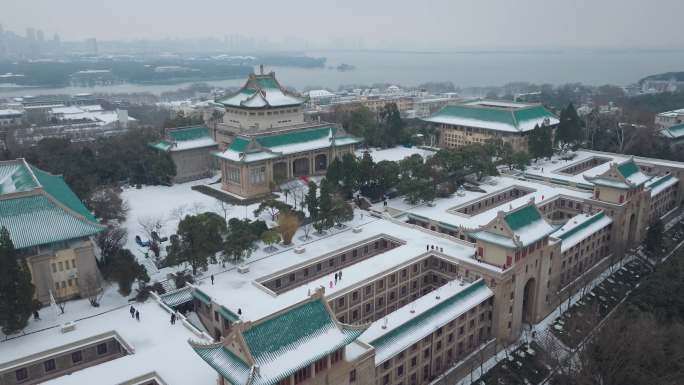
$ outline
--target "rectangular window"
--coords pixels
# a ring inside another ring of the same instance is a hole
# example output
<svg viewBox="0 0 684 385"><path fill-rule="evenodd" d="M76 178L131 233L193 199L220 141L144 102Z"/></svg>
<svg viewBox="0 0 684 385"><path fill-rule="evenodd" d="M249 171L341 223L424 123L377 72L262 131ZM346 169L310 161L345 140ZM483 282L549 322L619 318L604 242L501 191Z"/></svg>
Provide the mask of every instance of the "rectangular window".
<svg viewBox="0 0 684 385"><path fill-rule="evenodd" d="M26 380L28 376L27 370L26 368L22 368L15 371L15 375L17 382L20 382Z"/></svg>
<svg viewBox="0 0 684 385"><path fill-rule="evenodd" d="M97 351L97 354L100 355L106 354L108 349L107 348L107 344L105 343L101 343L96 346Z"/></svg>
<svg viewBox="0 0 684 385"><path fill-rule="evenodd" d="M356 370L354 369L349 372L349 383L354 383L356 380Z"/></svg>
<svg viewBox="0 0 684 385"><path fill-rule="evenodd" d="M228 181L236 183L240 183L240 169L236 167L226 167L226 177Z"/></svg>
<svg viewBox="0 0 684 385"><path fill-rule="evenodd" d="M71 354L72 362L73 364L78 363L82 361L82 352L80 351L76 351Z"/></svg>
<svg viewBox="0 0 684 385"><path fill-rule="evenodd" d="M259 166L261 167L256 167L250 168L249 172L250 178L250 184L255 185L260 185L265 183L265 177L266 167L264 166Z"/></svg>
<svg viewBox="0 0 684 385"><path fill-rule="evenodd" d="M44 366L45 372L49 372L55 370L56 366L55 365L55 360L53 359L51 359L44 362Z"/></svg>

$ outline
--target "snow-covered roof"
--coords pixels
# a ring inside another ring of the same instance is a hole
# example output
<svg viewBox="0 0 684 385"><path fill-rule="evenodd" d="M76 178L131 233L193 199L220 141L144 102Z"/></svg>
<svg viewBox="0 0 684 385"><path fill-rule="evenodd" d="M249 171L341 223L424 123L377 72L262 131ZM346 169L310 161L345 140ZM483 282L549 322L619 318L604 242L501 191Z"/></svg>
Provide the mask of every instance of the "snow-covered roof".
<svg viewBox="0 0 684 385"><path fill-rule="evenodd" d="M580 214L573 217L564 225L552 234L553 237L561 239L561 252L564 252L572 248L583 240L612 223L612 219L602 211L593 215L585 214Z"/></svg>
<svg viewBox="0 0 684 385"><path fill-rule="evenodd" d="M250 324L246 330L238 329L232 333L239 334L249 353L248 360L241 358L227 347L220 343L210 344L203 343L197 344L191 342L191 346L205 361L233 384L273 385L293 374L300 369L353 342L367 328L363 326L354 326L337 323L322 297L315 295L310 299L258 323ZM254 372L252 367L259 367ZM227 341L233 338L228 336Z"/></svg>
<svg viewBox="0 0 684 385"><path fill-rule="evenodd" d="M679 109L670 111L663 112L658 114L658 116L669 117L675 117L679 116L684 115L684 109Z"/></svg>
<svg viewBox="0 0 684 385"><path fill-rule="evenodd" d="M359 226L361 232L355 232L350 229L319 239L304 245L306 252L299 254L290 248L275 256L253 261L248 260L250 271L243 274L234 269L215 276L215 285L201 283L196 287L207 295L213 302L220 304L236 314L240 308L242 321L258 320L300 302L308 297L310 293L321 286L325 287L325 296L332 296L362 284L371 276L391 269L426 254L426 245L430 244L443 249L439 256L458 262L466 261L470 263L492 271L501 271L497 268L474 259L475 248L465 243L461 243L431 234L407 224L393 222L381 219L375 219ZM323 276L273 296L272 292L258 283L265 277L286 271L296 265L312 262L327 252L332 252L346 246L380 236L389 236L402 240L403 244L344 268L344 279L331 286L334 281L332 274Z"/></svg>
<svg viewBox="0 0 684 385"><path fill-rule="evenodd" d="M164 140L149 144L155 148L164 151L181 151L185 150L217 146L216 142L211 136L207 127L203 126L193 126L167 130Z"/></svg>
<svg viewBox="0 0 684 385"><path fill-rule="evenodd" d="M669 187L677 184L679 180L668 173L667 175L662 176L653 178L644 185L650 189L650 193L652 197L656 196L665 190Z"/></svg>
<svg viewBox="0 0 684 385"><path fill-rule="evenodd" d="M91 366L50 380L49 384L105 384L118 385L154 372L166 385L215 384L216 374L194 352L187 342L188 338L201 339L200 335L190 330L181 321L171 326L169 320L170 314L152 300L142 304L138 303L134 304L140 315L140 321L131 318L128 305L120 308L78 321L74 330L64 333L57 327L46 329L0 342L0 369L11 362L44 352L57 350L68 345L73 345L99 338L110 338L115 337L120 340L125 349L132 349L127 355ZM30 361L36 360L33 356Z"/></svg>
<svg viewBox="0 0 684 385"><path fill-rule="evenodd" d="M562 184L571 185L591 190L594 183L591 179L599 176L607 172L610 168L612 163L622 164L632 159L637 165L652 166L660 166L684 169L684 162L679 162L659 159L640 157L596 151L586 150L580 150L575 152L553 157L549 159L540 159L525 170L524 176L531 179L542 180L557 184ZM576 174L566 173L562 171L570 166L591 160L593 158L605 158L606 162L601 162L595 166ZM645 178L639 175L635 175L634 183L637 183ZM571 160L569 155L574 155ZM644 177L648 178L648 174Z"/></svg>
<svg viewBox="0 0 684 385"><path fill-rule="evenodd" d="M324 89L320 89L318 90L310 90L308 93L309 98L313 99L320 98L333 97L336 95Z"/></svg>
<svg viewBox="0 0 684 385"><path fill-rule="evenodd" d="M93 235L101 231L104 227L98 224L95 218L72 191L61 176L53 175L29 165L23 158L15 160L0 162L0 225L8 229L15 247L19 249L66 240L77 239Z"/></svg>
<svg viewBox="0 0 684 385"><path fill-rule="evenodd" d="M470 233L474 238L493 243L509 248L515 248L527 246L544 238L553 232L554 227L550 225L542 215L532 200L527 205L502 214L503 220L510 231L507 235L501 234L499 230L495 231L490 227L496 227L491 224L486 228L476 231Z"/></svg>
<svg viewBox="0 0 684 385"><path fill-rule="evenodd" d="M684 137L684 124L679 124L660 130L659 133L663 136L672 139L679 139L683 137Z"/></svg>
<svg viewBox="0 0 684 385"><path fill-rule="evenodd" d="M14 117L23 115L23 112L18 110L10 109L0 109L0 117Z"/></svg>
<svg viewBox="0 0 684 385"><path fill-rule="evenodd" d="M492 290L487 287L484 281L481 279L473 283L469 284L455 280L427 294L389 314L381 320L372 324L369 329L364 332L359 339L369 344L375 348L375 365L377 366L448 323L493 296Z"/></svg>
<svg viewBox="0 0 684 385"><path fill-rule="evenodd" d="M559 120L556 116L541 105L534 105L508 102L492 101L474 101L456 105L448 105L430 117L424 120L434 123L481 128L505 132L528 132L537 126L558 124Z"/></svg>
<svg viewBox="0 0 684 385"><path fill-rule="evenodd" d="M416 154L422 156L425 160L435 154L435 151L416 147L412 147L396 146L396 147L385 149L374 148L364 149L360 149L355 152L357 157L362 158L365 152L369 153L375 163L382 161L399 161Z"/></svg>
<svg viewBox="0 0 684 385"><path fill-rule="evenodd" d="M578 190L570 188L523 180L504 176L490 178L491 183L483 183L479 186L484 192L462 190L448 198L438 198L430 206L424 205L412 206L408 204L400 197L389 201L390 207L407 213L408 216L418 219L429 219L448 227L457 228L461 226L467 229L476 230L492 221L497 215L499 211L509 212L527 205L532 197L538 206L546 202L564 196L572 198L585 199L591 198L591 192ZM523 195L502 205L495 206L474 215L468 215L458 212L455 208L464 206L516 186L529 190L529 194Z"/></svg>
<svg viewBox="0 0 684 385"><path fill-rule="evenodd" d="M246 83L238 92L226 98L216 101L225 106L249 108L283 107L300 105L305 102L305 98L285 90L278 82L275 77L275 72L267 74L251 74Z"/></svg>
<svg viewBox="0 0 684 385"><path fill-rule="evenodd" d="M334 126L320 126L311 128L305 128L279 133L249 137L236 137L227 149L216 155L222 158L238 162L254 162L286 155L325 148L360 143L361 139L349 136L342 130Z"/></svg>

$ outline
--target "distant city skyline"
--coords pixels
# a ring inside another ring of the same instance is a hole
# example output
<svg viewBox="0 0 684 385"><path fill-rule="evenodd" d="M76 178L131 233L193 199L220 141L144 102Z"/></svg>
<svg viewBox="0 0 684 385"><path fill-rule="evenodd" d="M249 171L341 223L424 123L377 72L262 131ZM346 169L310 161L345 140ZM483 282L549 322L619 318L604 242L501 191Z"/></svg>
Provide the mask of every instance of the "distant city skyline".
<svg viewBox="0 0 684 385"><path fill-rule="evenodd" d="M58 6L52 0L4 0L0 17L4 30L23 35L32 31L33 39L52 39L56 34L64 41L83 41L92 37L100 41L123 40L201 40L211 38L227 44L265 49L339 48L344 49L393 49L443 51L462 49L515 49L593 47L632 48L684 48L684 39L677 33L684 13L684 2L677 0L659 0L657 5L637 0L581 0L569 2L491 0L486 2L436 0L423 3L409 2L404 0L363 2L358 0L338 1L315 1L303 0L296 3L264 0L257 5L240 6L225 1L208 0L188 6L187 2L168 0L161 6L156 2L144 2L129 0L97 4L84 0L71 0Z"/></svg>

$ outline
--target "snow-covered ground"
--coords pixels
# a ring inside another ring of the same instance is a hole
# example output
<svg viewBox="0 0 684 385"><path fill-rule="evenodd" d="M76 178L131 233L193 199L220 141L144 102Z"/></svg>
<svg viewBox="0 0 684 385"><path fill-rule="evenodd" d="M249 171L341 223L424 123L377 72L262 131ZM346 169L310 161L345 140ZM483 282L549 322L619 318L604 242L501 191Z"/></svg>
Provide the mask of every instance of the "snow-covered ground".
<svg viewBox="0 0 684 385"><path fill-rule="evenodd" d="M414 147L409 148L401 146L397 146L397 147L386 149L369 148L368 150L362 149L357 150L355 154L359 158L363 156L367 150L375 163L385 160L390 161L399 161L416 154L421 155L424 159L432 156L435 152L430 150Z"/></svg>
<svg viewBox="0 0 684 385"><path fill-rule="evenodd" d="M39 320L34 320L33 316L29 317L28 325L20 334L27 334L69 322L87 318L96 315L108 312L123 306L127 306L128 302L127 298L120 295L116 284L110 284L105 287L102 297L99 302L100 306L96 308L92 306L87 298L68 301L64 304L64 313L63 315L57 306L46 306L39 310ZM0 332L0 336L6 336Z"/></svg>

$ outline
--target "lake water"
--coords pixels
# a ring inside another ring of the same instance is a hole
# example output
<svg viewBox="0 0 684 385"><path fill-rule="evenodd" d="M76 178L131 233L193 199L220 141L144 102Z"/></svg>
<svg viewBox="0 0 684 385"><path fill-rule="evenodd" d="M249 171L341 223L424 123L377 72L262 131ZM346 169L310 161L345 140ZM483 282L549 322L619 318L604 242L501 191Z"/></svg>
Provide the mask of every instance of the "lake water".
<svg viewBox="0 0 684 385"><path fill-rule="evenodd" d="M555 51L521 52L471 52L425 53L363 51L313 51L304 53L310 56L322 56L328 59L326 68L309 69L286 67L266 68L277 72L279 80L288 86L300 89L305 87L337 89L341 85L355 84L390 83L411 86L430 81L451 81L457 86L463 87L478 86L498 86L515 81L558 84L577 82L593 85L609 84L622 85L633 83L648 75L673 71L684 71L684 50L624 51L561 50ZM70 87L55 89L34 88L30 89L0 89L0 96L12 96L62 93L71 94L85 92L99 93L140 92L159 93L184 87L190 83L169 85L143 85L127 84L97 87ZM241 86L244 78L205 82L220 87ZM331 68L343 63L354 65L357 69L343 73Z"/></svg>

